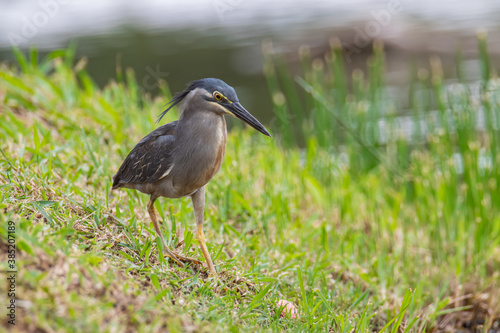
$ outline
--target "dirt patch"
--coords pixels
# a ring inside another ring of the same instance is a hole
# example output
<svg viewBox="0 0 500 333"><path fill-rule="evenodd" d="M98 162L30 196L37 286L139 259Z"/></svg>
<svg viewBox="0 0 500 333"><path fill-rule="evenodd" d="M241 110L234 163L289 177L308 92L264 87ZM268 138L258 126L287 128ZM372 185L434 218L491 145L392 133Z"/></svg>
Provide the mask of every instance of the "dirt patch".
<svg viewBox="0 0 500 333"><path fill-rule="evenodd" d="M83 307L78 303L93 304L110 304L98 319L103 325L113 322L123 328L125 332L135 332L140 324L133 320L132 312L142 308L154 294L153 289L144 286L152 287L149 281L143 276L133 276L104 262L93 265L86 263L82 264L77 256L67 255L58 249L54 255L50 255L39 248L35 248L33 256L20 251L17 252L17 259L21 268L18 273L16 288L23 299L17 299L18 307L16 313L16 327L8 325L8 329L21 332L46 332L51 322L71 317L71 312ZM144 323L152 322L157 313L153 311L143 310L141 314ZM162 314L165 318L161 327L154 327L162 331L167 330L168 316ZM187 320L183 320L187 327L194 327L193 323ZM109 283L109 273L113 275L113 283ZM40 276L40 279L33 280L32 276ZM124 289L123 285L130 285L130 289ZM6 321L2 321L2 326L7 327ZM75 303L75 296L81 301ZM4 248L4 239L0 243ZM107 273L108 278L103 278Z"/></svg>
<svg viewBox="0 0 500 333"><path fill-rule="evenodd" d="M468 287L469 292L462 296L456 298L443 310L451 312L442 315L437 318L435 326L429 332L436 333L454 332L461 333L480 333L484 332L491 333L500 333L500 313L496 312L499 300L498 289L493 287L481 293L475 293Z"/></svg>

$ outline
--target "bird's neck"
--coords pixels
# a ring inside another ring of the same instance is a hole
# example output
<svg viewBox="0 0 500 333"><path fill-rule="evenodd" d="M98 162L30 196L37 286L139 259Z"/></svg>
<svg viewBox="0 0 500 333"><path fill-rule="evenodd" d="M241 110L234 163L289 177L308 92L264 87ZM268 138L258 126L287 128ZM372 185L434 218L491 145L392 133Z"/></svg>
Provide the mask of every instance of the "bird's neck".
<svg viewBox="0 0 500 333"><path fill-rule="evenodd" d="M207 103L205 99L195 91L188 94L183 102L183 111L178 121L176 132L176 138L183 142L189 142L188 146L195 149L203 147L204 152L209 154L214 149L213 153L221 149L225 150L225 146L227 133L226 124L223 114L214 109L211 103Z"/></svg>
<svg viewBox="0 0 500 333"><path fill-rule="evenodd" d="M223 115L216 114L208 111L197 111L195 112L184 112L181 116L178 122L178 135L183 137L184 139L191 138L195 139L200 138L205 140L218 139L226 138L226 123Z"/></svg>

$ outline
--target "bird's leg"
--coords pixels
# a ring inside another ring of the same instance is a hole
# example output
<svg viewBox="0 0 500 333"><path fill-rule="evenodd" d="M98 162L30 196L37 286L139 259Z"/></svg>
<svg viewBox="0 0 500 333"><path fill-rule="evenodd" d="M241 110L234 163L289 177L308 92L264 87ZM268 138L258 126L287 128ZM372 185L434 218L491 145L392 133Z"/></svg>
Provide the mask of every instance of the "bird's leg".
<svg viewBox="0 0 500 333"><path fill-rule="evenodd" d="M217 277L217 273L214 266L211 258L205 243L205 238L203 230L204 214L205 200L205 196L204 187L202 187L197 191L191 195L191 199L192 199L195 217L197 228L197 237L199 241L202 252L206 260L209 271L212 276Z"/></svg>
<svg viewBox="0 0 500 333"><path fill-rule="evenodd" d="M180 266L184 268L184 266L177 258L169 248L166 243L165 241L162 233L157 219L156 210L154 206L155 198L151 197L151 198L147 205L147 209L154 226L156 232L159 236L162 242L163 246L163 251L165 251L167 256L169 257Z"/></svg>
<svg viewBox="0 0 500 333"><path fill-rule="evenodd" d="M147 209L154 226L156 232L160 238L162 242L163 246L163 250L166 254L164 255L167 256L180 266L184 268L183 261L192 262L196 264L202 264L199 260L181 255L174 252L170 250L165 241L158 222L157 217L156 210L154 206L154 203L156 199L152 196L150 200L147 205Z"/></svg>

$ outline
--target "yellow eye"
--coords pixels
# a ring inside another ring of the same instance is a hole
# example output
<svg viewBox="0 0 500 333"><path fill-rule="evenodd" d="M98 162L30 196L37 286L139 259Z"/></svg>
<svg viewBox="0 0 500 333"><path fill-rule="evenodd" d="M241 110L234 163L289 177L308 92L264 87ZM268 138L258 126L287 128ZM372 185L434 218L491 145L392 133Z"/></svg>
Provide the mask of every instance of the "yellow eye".
<svg viewBox="0 0 500 333"><path fill-rule="evenodd" d="M222 94L216 91L213 94L214 98L218 101L221 101L223 97Z"/></svg>

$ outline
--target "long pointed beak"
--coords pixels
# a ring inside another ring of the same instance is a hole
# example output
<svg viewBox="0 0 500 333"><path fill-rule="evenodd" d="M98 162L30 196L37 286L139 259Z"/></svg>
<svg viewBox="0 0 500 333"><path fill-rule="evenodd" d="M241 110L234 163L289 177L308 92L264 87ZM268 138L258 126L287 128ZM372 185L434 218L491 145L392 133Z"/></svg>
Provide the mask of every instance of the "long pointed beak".
<svg viewBox="0 0 500 333"><path fill-rule="evenodd" d="M254 128L268 137L272 137L271 135L263 125L252 115L238 102L233 102L233 103L225 105L227 110L231 112L237 118L241 119Z"/></svg>

